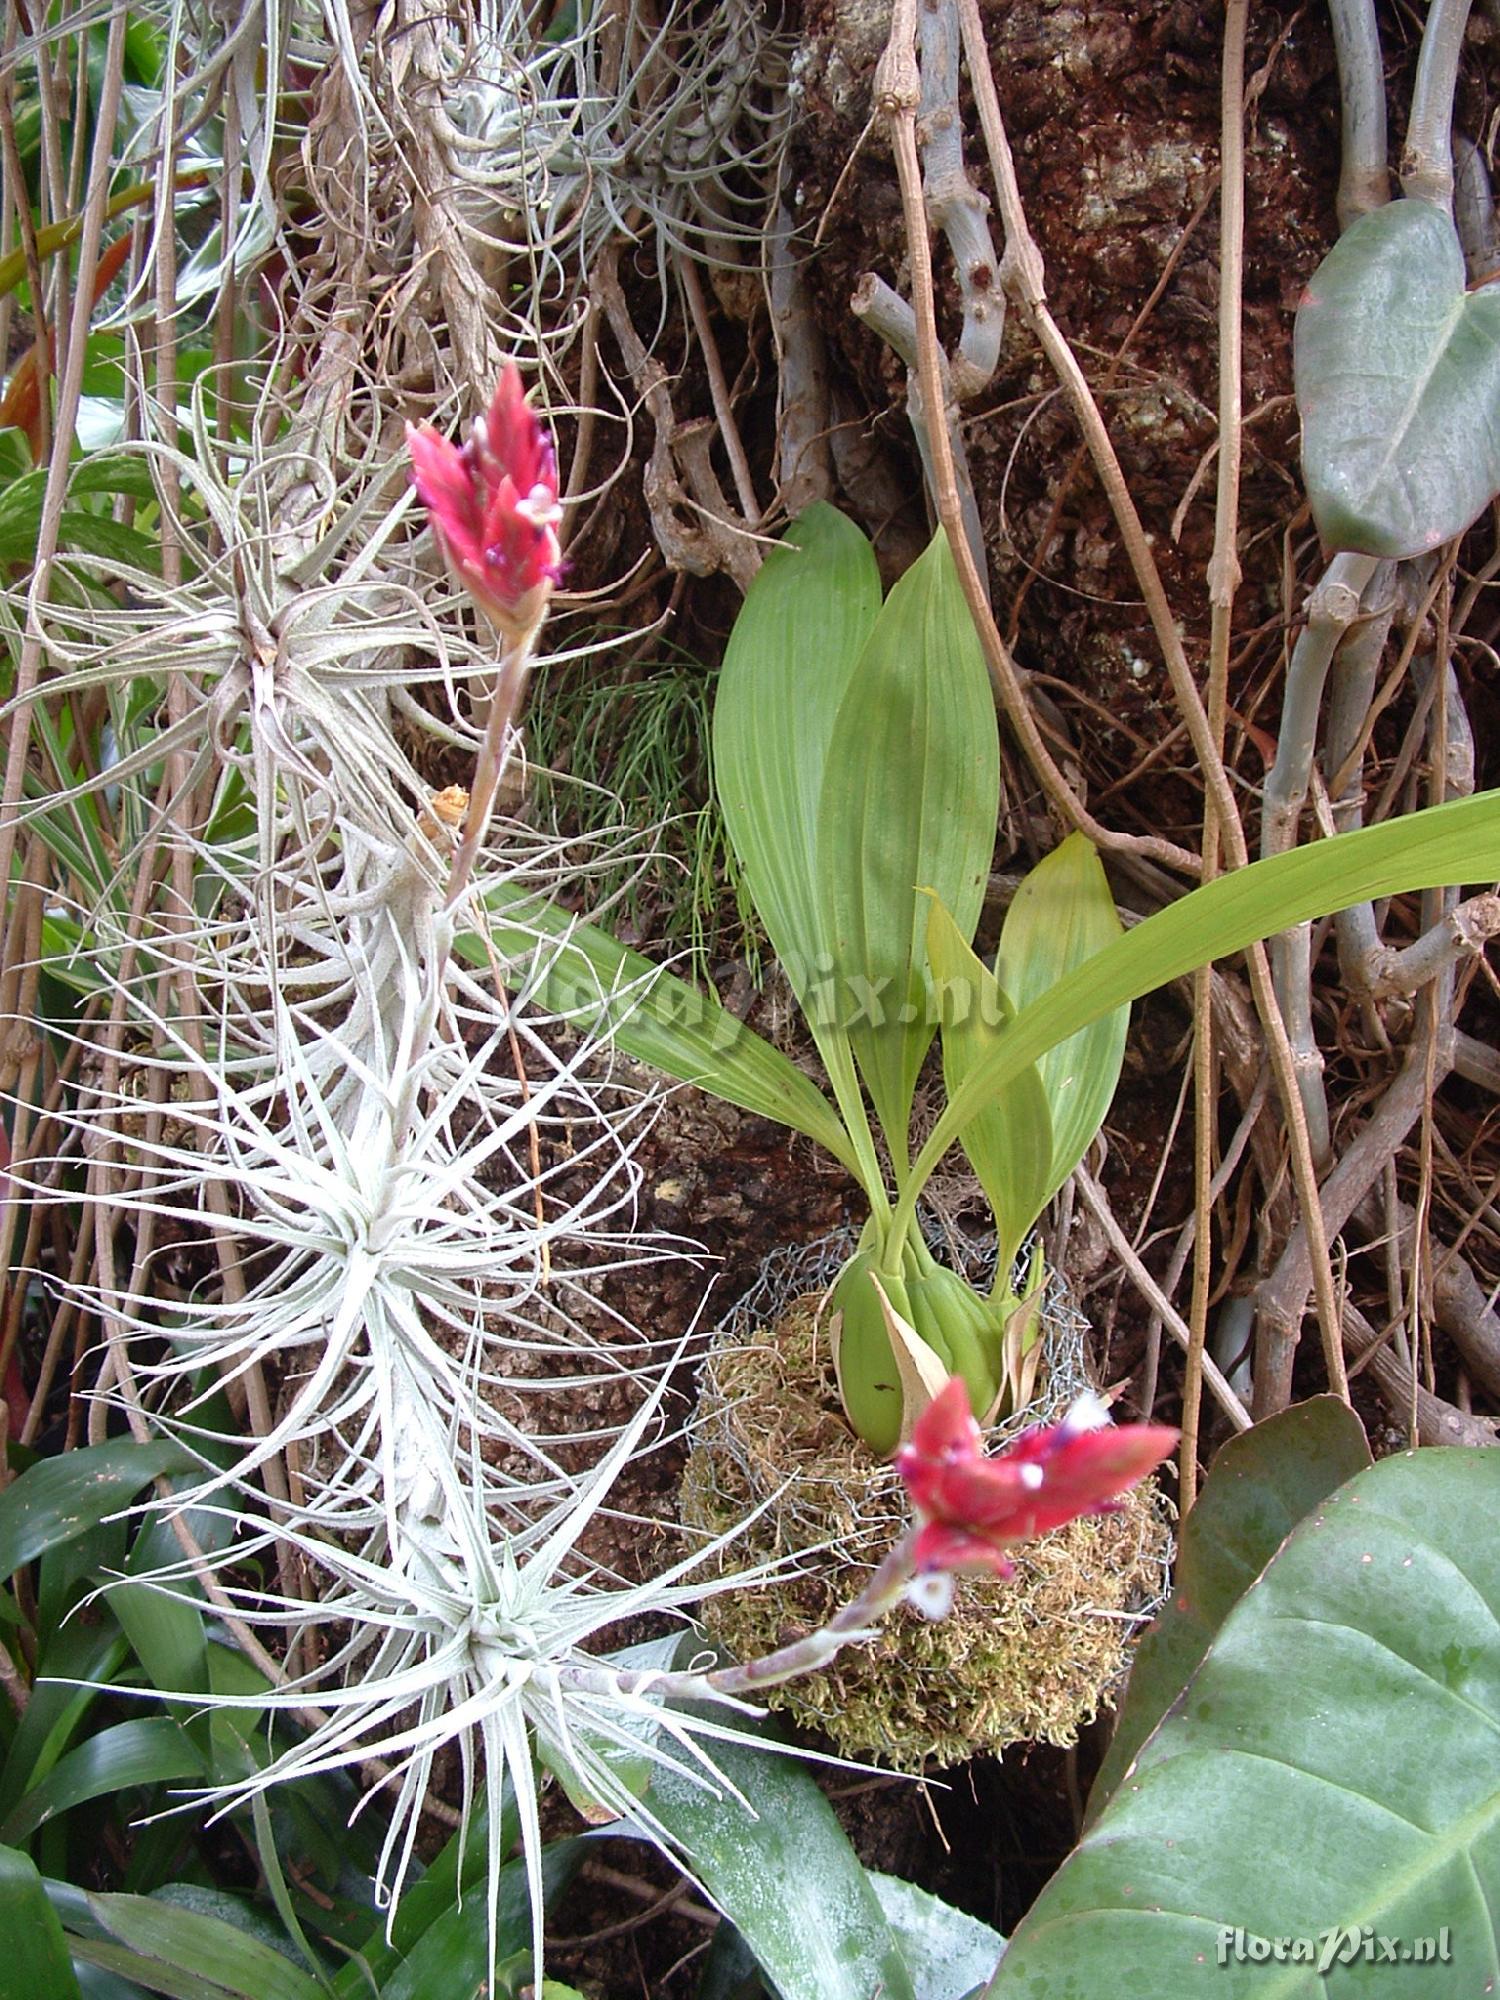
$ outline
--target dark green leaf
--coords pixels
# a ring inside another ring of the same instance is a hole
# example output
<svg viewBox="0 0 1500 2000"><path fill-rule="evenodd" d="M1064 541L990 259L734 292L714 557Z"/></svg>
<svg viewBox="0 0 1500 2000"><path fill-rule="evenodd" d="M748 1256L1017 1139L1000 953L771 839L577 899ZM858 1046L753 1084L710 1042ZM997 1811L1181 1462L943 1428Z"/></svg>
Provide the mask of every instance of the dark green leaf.
<svg viewBox="0 0 1500 2000"><path fill-rule="evenodd" d="M1216 1455L1203 1491L1183 1524L1171 1600L1139 1644L1119 1718L1091 1794L1086 1824L1091 1824L1118 1787L1143 1743L1187 1686L1224 1619L1295 1526L1339 1486L1370 1463L1369 1449L1359 1420L1344 1402L1328 1395L1299 1404L1227 1441Z"/></svg>
<svg viewBox="0 0 1500 2000"><path fill-rule="evenodd" d="M118 1791L202 1775L204 1763L177 1723L161 1717L127 1720L93 1735L60 1759L44 1780L27 1792L0 1826L0 1841L13 1845L24 1841L44 1822L82 1802Z"/></svg>
<svg viewBox="0 0 1500 2000"><path fill-rule="evenodd" d="M62 1926L46 1894L39 1873L28 1857L9 1847L0 1847L0 2000L79 2000L79 1989L71 1964Z"/></svg>
<svg viewBox="0 0 1500 2000"><path fill-rule="evenodd" d="M0 1495L0 1578L11 1574L45 1550L81 1535L124 1506L153 1478L190 1467L192 1461L180 1446L165 1442L146 1444L123 1440L76 1450L34 1465Z"/></svg>
<svg viewBox="0 0 1500 2000"><path fill-rule="evenodd" d="M97 494L128 497L147 502L155 501L156 493L150 462L143 453L103 450L88 453L70 470L69 495L74 498Z"/></svg>
<svg viewBox="0 0 1500 2000"><path fill-rule="evenodd" d="M0 1772L0 1813L9 1814L23 1793L43 1780L66 1750L86 1714L98 1698L93 1687L74 1683L107 1683L116 1676L129 1650L112 1619L93 1625L78 1617L67 1622L52 1636L38 1663L38 1676Z"/></svg>
<svg viewBox="0 0 1500 2000"><path fill-rule="evenodd" d="M1295 383L1302 418L1304 472L1313 513L1324 541L1332 547L1386 557L1411 557L1438 546L1467 527L1500 489L1500 286L1466 294L1464 258L1453 222L1445 210L1425 201L1398 200L1365 215L1348 228L1311 279L1298 314L1295 335Z"/></svg>
<svg viewBox="0 0 1500 2000"><path fill-rule="evenodd" d="M240 2000L321 2000L320 1986L279 1951L247 1935L236 1925L150 1897L101 1895L89 1897L89 1906L96 1919L115 1937L146 1959L156 1961L169 1971L211 1981Z"/></svg>
<svg viewBox="0 0 1500 2000"><path fill-rule="evenodd" d="M1126 1780L1015 1933L990 1991L993 2000L1107 1994L1110 2000L1155 2000L1199 1991L1233 2000L1335 2000L1345 1994L1381 2000L1486 1993L1500 1977L1494 1910L1500 1906L1500 1542L1489 1529L1500 1507L1500 1452L1433 1449L1381 1461L1349 1481L1301 1522L1226 1618L1182 1698L1142 1748ZM1236 1938L1308 1940L1311 1949L1347 1926L1362 1944L1363 1928L1412 1950L1420 1938L1447 1945L1448 1963L1359 1958L1323 1977L1314 1960L1237 1955Z"/></svg>
<svg viewBox="0 0 1500 2000"><path fill-rule="evenodd" d="M381 2000L482 2000L488 1973L489 1931L486 1894L482 1882L466 1895L461 1904L452 1904L422 1935L403 1962L381 1985ZM524 1952L527 1985L531 1978L531 1916L524 1861L509 1862L501 1872L496 1924L497 1960ZM542 1858L544 1890L548 1904L567 1887L582 1857L582 1841L571 1839L549 1843Z"/></svg>

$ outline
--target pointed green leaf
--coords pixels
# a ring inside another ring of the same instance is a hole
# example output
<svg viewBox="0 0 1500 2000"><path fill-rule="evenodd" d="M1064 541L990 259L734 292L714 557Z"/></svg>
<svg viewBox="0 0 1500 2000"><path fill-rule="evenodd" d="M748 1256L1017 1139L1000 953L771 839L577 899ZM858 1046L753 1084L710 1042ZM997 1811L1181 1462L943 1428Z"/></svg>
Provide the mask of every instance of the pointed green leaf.
<svg viewBox="0 0 1500 2000"><path fill-rule="evenodd" d="M1029 1065L1002 1088L965 1130L962 1144L995 1215L998 1239L997 1284L1005 1286L1025 1235L1049 1198L1054 1147L1051 1117L1037 1065ZM998 982L973 951L938 898L931 899L926 942L934 985L935 1008L941 1023L943 1073L950 1099L987 1051L997 1043L1014 1011Z"/></svg>
<svg viewBox="0 0 1500 2000"><path fill-rule="evenodd" d="M193 1460L180 1446L167 1442L144 1444L128 1440L81 1448L40 1462L27 1469L0 1496L0 1578L8 1576L47 1549L75 1539L127 1504L143 1486L161 1474L192 1469Z"/></svg>
<svg viewBox="0 0 1500 2000"><path fill-rule="evenodd" d="M36 1867L27 1856L9 1847L0 1847L0 1992L0 2000L80 2000L79 1987L72 1968L61 1924L47 1897Z"/></svg>
<svg viewBox="0 0 1500 2000"><path fill-rule="evenodd" d="M150 1897L109 1894L89 1896L89 1909L106 1930L146 1960L160 1962L166 1970L212 1981L240 2000L321 2000L322 1987L286 1956L221 1919ZM143 1970L133 1976L145 1979Z"/></svg>
<svg viewBox="0 0 1500 2000"><path fill-rule="evenodd" d="M881 1181L846 1034L825 993L834 944L820 892L817 814L836 715L880 609L879 579L872 548L857 527L821 502L803 513L768 557L746 595L721 668L712 726L714 781L731 844L739 857L747 889L810 1027L851 1135L840 1156L877 1200Z"/></svg>
<svg viewBox="0 0 1500 2000"><path fill-rule="evenodd" d="M1000 1045L982 1059L950 1102L925 1144L906 1188L897 1225L908 1217L921 1187L951 1144L1010 1078L1075 1032L1156 987L1285 928L1363 901L1426 888L1500 880L1500 792L1488 791L1265 858L1204 885L1133 929L1019 1012Z"/></svg>
<svg viewBox="0 0 1500 2000"><path fill-rule="evenodd" d="M790 1060L722 1006L715 994L679 979L593 925L581 923L542 898L508 884L486 891L491 918L489 940L461 933L454 948L470 964L487 967L493 955L508 986L536 991L543 1005L592 1033L606 1034L626 1053L681 1081L699 1085L731 1103L805 1134L854 1170L854 1160L842 1124L822 1093Z"/></svg>
<svg viewBox="0 0 1500 2000"><path fill-rule="evenodd" d="M1217 1453L1201 1494L1182 1525L1171 1599L1136 1649L1125 1699L1090 1797L1086 1825L1097 1819L1144 1743L1185 1689L1222 1623L1295 1526L1336 1489L1370 1463L1370 1451L1358 1416L1336 1396L1322 1396L1294 1406L1228 1440Z"/></svg>
<svg viewBox="0 0 1500 2000"><path fill-rule="evenodd" d="M422 1935L380 1988L381 2000L482 2000L488 1997L490 1914L482 1886L449 1906ZM530 1904L524 1861L518 1859L507 1863L500 1873L496 1921L496 1950L498 1960L520 1953L527 1991L531 1987ZM584 1851L582 1840L575 1838L549 1841L542 1860L545 1899L549 1907L560 1896L576 1872Z"/></svg>
<svg viewBox="0 0 1500 2000"><path fill-rule="evenodd" d="M693 1873L739 1930L785 2000L914 2000L913 1985L868 1876L808 1769L784 1754L716 1741L711 1754L739 1796L697 1783L667 1765L657 1766L646 1803L684 1855Z"/></svg>
<svg viewBox="0 0 1500 2000"><path fill-rule="evenodd" d="M1318 531L1331 547L1386 557L1413 557L1465 530L1500 489L1500 285L1466 293L1464 256L1448 212L1422 200L1398 200L1361 217L1346 231L1309 282L1295 327L1295 385L1302 420L1304 474Z"/></svg>
<svg viewBox="0 0 1500 2000"><path fill-rule="evenodd" d="M1500 1542L1483 1528L1500 1508L1500 1453L1436 1448L1383 1460L1353 1478L1304 1518L1222 1623L1180 1700L1141 1750L1128 1778L1012 1936L989 2000L1106 1994L1113 2000L1154 2000L1200 1993L1235 2000L1383 2000L1486 1993L1500 1977L1500 1643ZM1319 1971L1316 1950L1352 1930L1356 1957ZM1312 1941L1306 1959L1273 1952L1276 1939ZM1360 1952L1365 1936L1394 1940L1394 1957ZM1419 1939L1433 1940L1430 1961L1414 1956ZM1236 1932L1260 1947L1235 1953Z"/></svg>
<svg viewBox="0 0 1500 2000"><path fill-rule="evenodd" d="M1001 987L1016 1010L1046 996L1057 983L1121 936L1123 930L1097 850L1082 834L1074 832L1030 871L1016 894L1002 927L996 970ZM1053 1152L1043 1193L1026 1227L1070 1176L1096 1135L1114 1097L1122 1064L1129 1017L1128 1004L1099 1019L1044 1054L1036 1065L1051 1122Z"/></svg>
<svg viewBox="0 0 1500 2000"><path fill-rule="evenodd" d="M872 1869L869 1876L922 2000L962 2000L983 1988L1005 1948L1005 1939L989 1925L907 1881Z"/></svg>
<svg viewBox="0 0 1500 2000"><path fill-rule="evenodd" d="M759 916L798 999L804 1003L832 946L820 898L817 813L836 716L880 609L880 584L872 548L852 522L821 503L798 518L779 547L771 551L749 590L732 632L721 669L712 728L714 777L725 823Z"/></svg>
<svg viewBox="0 0 1500 2000"><path fill-rule="evenodd" d="M17 1844L26 1841L39 1826L76 1805L110 1793L203 1774L203 1760L181 1728L168 1718L134 1718L96 1733L60 1759L45 1779L25 1794L0 1826L0 1843Z"/></svg>
<svg viewBox="0 0 1500 2000"><path fill-rule="evenodd" d="M965 940L974 934L993 853L999 802L998 734L987 670L945 537L941 532L892 590L857 665L835 722L818 813L817 853L825 931L831 932L835 989L851 1042L901 1175L904 1169L910 1108L918 1069L934 1034L924 976L928 905L924 887L937 893Z"/></svg>

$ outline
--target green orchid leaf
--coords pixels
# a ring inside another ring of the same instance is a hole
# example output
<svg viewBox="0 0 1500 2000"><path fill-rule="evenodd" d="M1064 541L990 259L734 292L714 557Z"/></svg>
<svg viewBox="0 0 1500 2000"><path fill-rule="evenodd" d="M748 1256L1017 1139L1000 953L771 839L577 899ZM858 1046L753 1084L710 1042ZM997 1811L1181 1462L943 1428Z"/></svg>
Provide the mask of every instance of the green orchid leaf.
<svg viewBox="0 0 1500 2000"><path fill-rule="evenodd" d="M835 942L820 891L822 871L817 813L839 708L880 612L880 585L873 550L857 528L835 510L819 502L798 518L752 582L734 627L721 668L712 724L713 777L728 835L742 869L746 888L814 1036L861 1162L855 1170L874 1200L880 1183L847 1038L825 991Z"/></svg>
<svg viewBox="0 0 1500 2000"><path fill-rule="evenodd" d="M1482 1531L1500 1505L1500 1453L1436 1448L1381 1461L1354 1477L1304 1517L1219 1626L1199 1667L1091 1829L1013 1934L988 2000L1034 2000L1071 1993L1140 2000L1201 1993L1236 2000L1329 2000L1485 1992L1500 1967L1494 1921L1500 1885L1500 1543Z"/></svg>
<svg viewBox="0 0 1500 2000"><path fill-rule="evenodd" d="M997 1283L1004 1288L1026 1235L1053 1192L1051 1177L1055 1149L1051 1114L1038 1065L1022 1069L965 1128L962 1145L995 1215L998 1242ZM997 980L976 955L940 900L933 896L928 919L927 948L934 985L935 1010L941 1021L943 1074L948 1097L953 1097L986 1053L997 1044L1015 1010Z"/></svg>
<svg viewBox="0 0 1500 2000"><path fill-rule="evenodd" d="M1097 851L1084 836L1074 832L1030 871L1017 892L1002 927L996 966L997 981L1015 1010L1041 1000L1062 980L1119 938L1124 931ZM1035 1065L1051 1121L1052 1153L1044 1190L1023 1227L1023 1234L1074 1170L1099 1131L1119 1083L1129 1019L1128 1005L1122 1005L1047 1051Z"/></svg>
<svg viewBox="0 0 1500 2000"><path fill-rule="evenodd" d="M847 687L835 721L818 812L816 850L824 934L832 937L833 983L847 1032L892 1152L898 1179L904 1174L911 1103L918 1071L935 1032L926 985L928 889L940 898L965 941L974 935L992 858L999 806L998 734L987 670L944 534L940 533L890 593Z"/></svg>
<svg viewBox="0 0 1500 2000"><path fill-rule="evenodd" d="M1218 1451L1201 1494L1182 1525L1171 1599L1136 1649L1125 1699L1091 1793L1085 1825L1092 1824L1119 1787L1144 1742L1182 1694L1228 1614L1265 1567L1290 1532L1344 1482L1370 1465L1370 1451L1357 1415L1337 1397L1324 1396L1296 1405L1228 1440Z"/></svg>
<svg viewBox="0 0 1500 2000"><path fill-rule="evenodd" d="M1466 529L1500 488L1500 285L1466 293L1464 258L1452 219L1444 209L1423 201L1397 200L1361 217L1348 228L1309 282L1295 325L1295 390L1302 418L1304 474L1314 518L1329 547L1385 557L1409 557L1436 547Z"/></svg>
<svg viewBox="0 0 1500 2000"><path fill-rule="evenodd" d="M1500 793L1489 791L1340 835L1253 863L1204 885L1119 938L1018 1013L999 1045L979 1062L953 1097L922 1149L891 1226L908 1222L922 1185L954 1141L1012 1077L1082 1028L1161 985L1289 926L1360 902L1426 888L1500 879Z"/></svg>
<svg viewBox="0 0 1500 2000"><path fill-rule="evenodd" d="M805 1007L832 947L820 895L817 811L839 709L882 607L874 550L852 521L822 503L800 516L753 580L735 623L721 668L713 719L713 772L725 823L756 908L796 995Z"/></svg>
<svg viewBox="0 0 1500 2000"><path fill-rule="evenodd" d="M614 939L602 928L577 921L545 899L507 884L488 890L489 938L460 933L454 948L471 965L496 963L508 987L535 992L544 1006L592 1033L606 1034L627 1054L679 1080L698 1085L732 1104L804 1133L856 1172L853 1152L840 1120L819 1089L783 1055L722 1006L714 993L685 982Z"/></svg>

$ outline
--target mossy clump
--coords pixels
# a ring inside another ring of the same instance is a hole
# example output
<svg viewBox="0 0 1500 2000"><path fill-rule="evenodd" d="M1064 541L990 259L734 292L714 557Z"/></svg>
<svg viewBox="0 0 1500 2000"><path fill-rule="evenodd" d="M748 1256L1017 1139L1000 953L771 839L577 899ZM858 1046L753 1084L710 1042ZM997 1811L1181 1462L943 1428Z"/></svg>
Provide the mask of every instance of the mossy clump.
<svg viewBox="0 0 1500 2000"><path fill-rule="evenodd" d="M770 1691L764 1699L825 1736L844 1754L878 1758L901 1772L955 1764L1020 1741L1069 1745L1122 1678L1137 1612L1162 1599L1172 1547L1168 1506L1151 1481L1125 1497L1118 1512L1076 1521L1014 1551L1014 1577L961 1576L950 1615L931 1622L905 1606L886 1619L876 1640L847 1648L829 1668ZM713 1596L702 1610L711 1637L738 1660L758 1657L823 1622L849 1599L910 1518L903 1491L891 1465L876 1461L843 1419L826 1341L819 1345L814 1299L793 1304L765 1343L718 1348L705 1365L698 1422L681 1492L684 1521L718 1535L765 1507L736 1540L726 1561L806 1556L796 1573L779 1583Z"/></svg>

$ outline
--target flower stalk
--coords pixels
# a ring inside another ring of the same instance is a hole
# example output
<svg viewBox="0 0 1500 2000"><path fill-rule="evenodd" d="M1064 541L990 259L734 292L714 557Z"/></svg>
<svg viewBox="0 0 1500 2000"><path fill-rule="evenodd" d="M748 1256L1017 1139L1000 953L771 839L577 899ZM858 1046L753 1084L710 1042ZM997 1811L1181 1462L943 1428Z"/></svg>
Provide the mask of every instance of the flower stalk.
<svg viewBox="0 0 1500 2000"><path fill-rule="evenodd" d="M1173 1427L1146 1424L1115 1428L1100 1397L1085 1394L1056 1425L1027 1429L993 1457L985 1455L962 1377L954 1376L923 1413L894 1461L916 1509L917 1521L888 1552L860 1593L819 1629L750 1662L703 1672L624 1672L571 1665L558 1678L574 1690L672 1700L730 1699L747 1696L826 1667L845 1646L874 1638L878 1623L904 1600L928 1618L942 1618L951 1609L955 1570L988 1570L1006 1579L1014 1572L1006 1550L1083 1515L1112 1511L1121 1496L1171 1454L1180 1433Z"/></svg>
<svg viewBox="0 0 1500 2000"><path fill-rule="evenodd" d="M487 831L526 688L535 643L562 565L556 529L561 519L555 447L551 437L526 402L518 368L507 363L486 414L475 420L468 440L457 446L429 427L407 426L413 481L451 575L493 627L501 643L500 671L492 693L467 816L444 898L444 909L453 910L467 888Z"/></svg>

